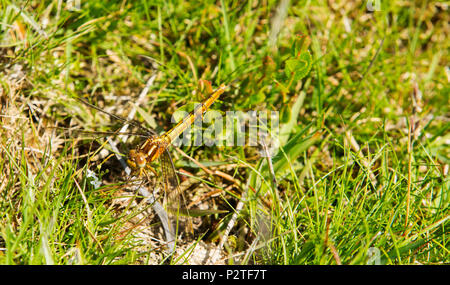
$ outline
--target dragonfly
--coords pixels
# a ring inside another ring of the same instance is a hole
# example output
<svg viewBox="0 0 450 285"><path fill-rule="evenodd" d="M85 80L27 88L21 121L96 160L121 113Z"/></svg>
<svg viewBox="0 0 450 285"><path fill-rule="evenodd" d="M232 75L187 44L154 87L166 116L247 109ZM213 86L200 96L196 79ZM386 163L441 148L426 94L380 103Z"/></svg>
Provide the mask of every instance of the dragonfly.
<svg viewBox="0 0 450 285"><path fill-rule="evenodd" d="M183 195L180 190L174 165L169 152L169 147L175 139L189 127L200 117L202 117L209 108L225 91L226 85L222 84L219 88L212 93L203 103L199 105L173 128L160 136L151 136L142 144L138 148L130 150L128 157L127 164L133 169L138 171L140 176L144 170L150 170L157 176L156 172L150 164L159 158L162 171L162 179L165 190L168 195L169 204L168 207L171 211L175 210L179 212L188 213L188 209L182 209L180 201L172 198L175 197L182 197ZM175 201L178 203L170 203Z"/></svg>
<svg viewBox="0 0 450 285"><path fill-rule="evenodd" d="M216 90L211 92L209 96L190 113L171 129L161 135L157 135L153 130L143 127L138 121L128 120L122 117L108 112L80 98L76 98L82 103L115 119L136 127L142 131L147 138L141 145L129 151L127 159L127 163L132 170L136 173L138 177L147 176L149 170L158 177L158 174L151 165L155 160L159 159L161 169L160 182L162 182L166 196L165 206L168 212L176 216L181 215L189 216L191 215L205 215L224 212L223 211L205 210L190 210L185 207L184 196L179 186L178 178L173 161L170 154L169 148L176 138L189 127L199 118L203 118L203 116L213 103L225 92L227 85L221 84ZM112 134L107 132L97 132L95 133ZM113 133L116 135L121 133ZM142 136L142 134L137 135Z"/></svg>

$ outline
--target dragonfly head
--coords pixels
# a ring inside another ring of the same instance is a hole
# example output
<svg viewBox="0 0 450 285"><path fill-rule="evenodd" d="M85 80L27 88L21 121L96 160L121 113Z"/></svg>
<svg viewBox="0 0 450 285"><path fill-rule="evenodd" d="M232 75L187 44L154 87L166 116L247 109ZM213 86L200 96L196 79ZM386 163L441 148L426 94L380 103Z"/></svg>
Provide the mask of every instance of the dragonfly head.
<svg viewBox="0 0 450 285"><path fill-rule="evenodd" d="M146 165L146 157L142 152L134 150L131 150L129 154L129 158L128 158L127 162L130 167L135 169L138 168L144 168Z"/></svg>

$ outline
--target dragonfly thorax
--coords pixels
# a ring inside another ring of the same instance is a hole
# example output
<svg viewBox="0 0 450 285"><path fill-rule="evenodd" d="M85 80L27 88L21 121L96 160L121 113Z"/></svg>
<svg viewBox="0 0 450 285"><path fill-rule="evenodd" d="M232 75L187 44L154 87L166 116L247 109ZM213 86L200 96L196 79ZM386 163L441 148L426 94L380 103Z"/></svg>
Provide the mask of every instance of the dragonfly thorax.
<svg viewBox="0 0 450 285"><path fill-rule="evenodd" d="M142 145L137 149L130 151L129 155L128 164L133 168L144 168L148 164L152 162L158 158L165 150L168 146L167 138L163 135L162 137L158 138L153 138L149 139Z"/></svg>

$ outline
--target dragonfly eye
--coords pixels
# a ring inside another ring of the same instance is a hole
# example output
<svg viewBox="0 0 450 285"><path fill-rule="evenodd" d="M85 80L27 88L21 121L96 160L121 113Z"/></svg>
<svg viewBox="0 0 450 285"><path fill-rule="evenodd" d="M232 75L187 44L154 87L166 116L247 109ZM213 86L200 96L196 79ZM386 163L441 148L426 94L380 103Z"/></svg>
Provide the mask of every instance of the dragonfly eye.
<svg viewBox="0 0 450 285"><path fill-rule="evenodd" d="M135 168L144 168L146 165L146 159L144 154L135 150L131 150L129 154L129 158L127 161L130 167Z"/></svg>

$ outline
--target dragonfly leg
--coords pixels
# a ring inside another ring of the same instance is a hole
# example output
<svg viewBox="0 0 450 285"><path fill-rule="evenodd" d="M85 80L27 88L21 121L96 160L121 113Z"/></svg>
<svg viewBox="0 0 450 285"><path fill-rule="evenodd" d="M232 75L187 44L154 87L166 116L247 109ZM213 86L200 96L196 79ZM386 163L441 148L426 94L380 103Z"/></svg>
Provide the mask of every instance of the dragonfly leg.
<svg viewBox="0 0 450 285"><path fill-rule="evenodd" d="M148 164L146 164L146 168L152 172L156 177L157 175L157 173L155 169Z"/></svg>

